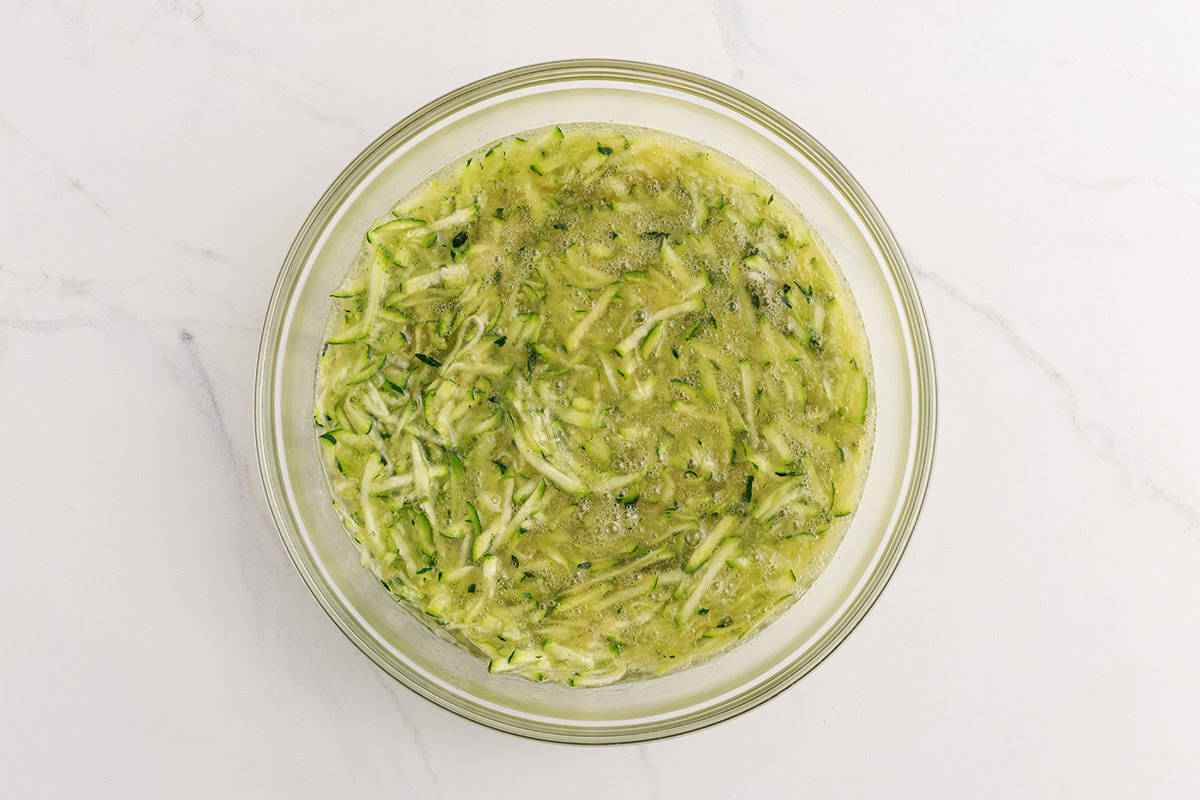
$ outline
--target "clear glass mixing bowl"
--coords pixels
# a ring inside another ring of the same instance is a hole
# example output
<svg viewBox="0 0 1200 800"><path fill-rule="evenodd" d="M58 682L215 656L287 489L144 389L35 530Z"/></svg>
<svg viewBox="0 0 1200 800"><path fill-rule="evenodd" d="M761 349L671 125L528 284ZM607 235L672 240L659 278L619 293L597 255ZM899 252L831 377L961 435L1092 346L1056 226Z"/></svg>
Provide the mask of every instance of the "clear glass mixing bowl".
<svg viewBox="0 0 1200 800"><path fill-rule="evenodd" d="M691 73L633 62L581 60L541 64L504 72L460 88L414 112L376 140L346 167L309 214L287 255L268 307L259 355L255 399L256 444L265 494L285 545L307 585L334 622L372 660L406 686L455 713L501 730L548 740L598 743L646 740L697 729L745 711L782 691L812 669L846 637L874 602L895 569L916 522L930 473L935 430L935 384L931 349L923 313L904 257L880 214L858 184L824 147L784 116L738 90ZM314 373L332 290L344 275L369 225L416 184L453 159L511 133L547 125L576 122L608 122L667 130L731 155L769 181L808 217L843 270L859 305L872 348L878 416L874 454L862 502L832 562L810 591L782 616L737 649L688 670L651 680L587 689L570 689L487 672L485 663L403 610L364 568L333 511L313 434Z"/></svg>

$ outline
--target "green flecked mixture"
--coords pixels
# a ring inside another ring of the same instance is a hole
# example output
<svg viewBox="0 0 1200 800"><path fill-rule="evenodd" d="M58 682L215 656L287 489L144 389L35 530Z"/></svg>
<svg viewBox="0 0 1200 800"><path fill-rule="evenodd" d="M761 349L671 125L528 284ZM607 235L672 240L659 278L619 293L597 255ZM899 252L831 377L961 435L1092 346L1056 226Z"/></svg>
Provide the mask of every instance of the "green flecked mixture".
<svg viewBox="0 0 1200 800"><path fill-rule="evenodd" d="M747 169L695 143L646 129L583 125L542 129L505 139L448 167L406 197L366 235L360 256L337 291L317 374L315 420L336 507L366 566L399 601L489 660L489 670L581 687L677 670L737 643L803 593L822 571L854 511L870 456L873 417L869 350L853 299L815 234L793 207Z"/></svg>

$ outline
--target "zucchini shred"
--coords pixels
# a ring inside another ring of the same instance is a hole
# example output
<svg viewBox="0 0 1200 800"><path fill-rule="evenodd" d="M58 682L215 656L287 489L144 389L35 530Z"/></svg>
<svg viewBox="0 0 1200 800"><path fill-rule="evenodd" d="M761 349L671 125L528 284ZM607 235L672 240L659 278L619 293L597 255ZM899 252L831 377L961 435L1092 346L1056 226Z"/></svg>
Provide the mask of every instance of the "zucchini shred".
<svg viewBox="0 0 1200 800"><path fill-rule="evenodd" d="M489 671L582 687L659 675L728 649L780 613L813 583L832 555L857 504L871 455L874 403L868 342L851 294L816 234L795 209L746 168L693 142L648 129L583 124L541 129L506 138L443 169L405 198L371 229L345 280L332 294L332 310L316 376L315 428L336 510L366 566L405 607L488 659Z"/></svg>

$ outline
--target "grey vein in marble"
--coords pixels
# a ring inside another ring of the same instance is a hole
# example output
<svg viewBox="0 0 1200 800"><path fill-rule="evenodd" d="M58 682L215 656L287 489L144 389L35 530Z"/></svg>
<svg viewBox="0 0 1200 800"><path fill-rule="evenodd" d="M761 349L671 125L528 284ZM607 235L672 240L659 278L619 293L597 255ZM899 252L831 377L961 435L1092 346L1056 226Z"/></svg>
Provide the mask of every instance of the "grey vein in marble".
<svg viewBox="0 0 1200 800"><path fill-rule="evenodd" d="M227 267L240 268L233 258L210 247L201 245L201 246L194 245L184 241L177 241L173 243L176 248L182 252L195 256L203 260L217 263Z"/></svg>
<svg viewBox="0 0 1200 800"><path fill-rule="evenodd" d="M81 180L69 171L49 153L42 148L4 117L0 115L0 128L8 132L10 137L18 139L40 159L56 171L67 188L81 197L98 212L119 226L121 230L128 231L129 227L115 216L103 200Z"/></svg>
<svg viewBox="0 0 1200 800"><path fill-rule="evenodd" d="M708 0L708 8L715 21L722 45L734 66L736 76L740 77L744 74L746 63L751 60L764 61L774 61L769 55L769 49L755 46L747 27L744 10L737 0Z"/></svg>
<svg viewBox="0 0 1200 800"><path fill-rule="evenodd" d="M258 528L269 529L271 525L260 493L247 491L248 476L238 455L238 450L227 426L215 389L213 380L201 357L194 335L187 328L179 329L178 338L183 348L187 366L196 387L192 394L199 400L200 410L204 414L217 441L220 456L226 464L226 473L230 478L241 523L248 532ZM254 565L262 563L260 552L264 545L261 537L245 535L235 537L238 546L248 551L246 557L239 559L246 586L252 594L258 591L258 574L253 572ZM260 640L264 621L260 615L255 615Z"/></svg>
<svg viewBox="0 0 1200 800"><path fill-rule="evenodd" d="M1122 176L1094 179L1082 179L1064 175L1047 174L1048 178L1061 184L1088 191L1117 191L1144 186L1159 190L1183 202L1200 205L1200 195L1156 177L1130 176Z"/></svg>
<svg viewBox="0 0 1200 800"><path fill-rule="evenodd" d="M80 196L93 208L103 216L117 225L120 230L127 233L131 231L131 227L118 218L99 195L81 180L65 168L53 155L36 144L32 140L5 118L0 115L0 129L6 130L11 137L18 139L40 159L58 173L67 188ZM196 245L183 241L174 241L173 246L186 253L227 266L237 268L238 264L230 257L208 246ZM82 293L78 295L93 300L99 297L94 293Z"/></svg>
<svg viewBox="0 0 1200 800"><path fill-rule="evenodd" d="M6 298L20 299L19 307L33 306L36 312L30 316L0 315L0 328L35 333L49 333L85 327L106 328L129 326L154 328L167 327L174 328L202 326L208 328L257 332L259 327L253 324L189 317L138 317L135 311L114 304L108 296L118 296L120 292L105 292L102 286L111 285L121 289L122 281L104 281L101 287L94 286L99 279L82 279L69 275L59 275L38 269L36 277L28 273L19 273L6 265L0 265L0 275L10 276L19 285L4 288ZM97 309L97 313L56 314L58 300L76 298ZM39 297L38 293L56 283L57 288L48 300ZM200 253L201 257L233 264L214 250L210 256Z"/></svg>
<svg viewBox="0 0 1200 800"><path fill-rule="evenodd" d="M428 776L436 798L440 800L443 796L437 773L431 758L429 746L422 735L419 726L414 724L410 715L405 707L402 699L396 692L409 692L407 688L399 685L389 675L378 669L372 670L390 699L403 725L411 734L416 751Z"/></svg>
<svg viewBox="0 0 1200 800"><path fill-rule="evenodd" d="M31 319L7 317L0 317L0 329L33 333L53 333L73 329L95 327L97 323L96 319L85 317L68 317L56 319Z"/></svg>
<svg viewBox="0 0 1200 800"><path fill-rule="evenodd" d="M205 14L205 8L199 0L167 0L164 5L169 10L185 18L192 22L198 22Z"/></svg>
<svg viewBox="0 0 1200 800"><path fill-rule="evenodd" d="M282 64L260 51L247 47L231 36L217 30L208 23L203 6L198 0L174 0L166 4L166 8L176 16L186 19L190 28L196 31L216 52L248 62L257 68L269 67L279 74L304 80L309 86L329 90L326 86L312 76L298 73L294 64ZM301 93L296 92L285 86L278 78L268 77L269 81L279 94L280 99L297 108L317 122L347 129L365 139L369 136L365 127L354 117L329 111L314 105Z"/></svg>
<svg viewBox="0 0 1200 800"><path fill-rule="evenodd" d="M210 419L214 431L218 436L230 466L237 468L237 462L235 448L226 426L216 395L212 380L200 357L194 336L188 329L181 329L178 334L188 359L189 365L199 381L199 395L202 401L202 410Z"/></svg>
<svg viewBox="0 0 1200 800"><path fill-rule="evenodd" d="M200 355L195 337L187 328L181 328L178 337L187 359L187 364L197 383L197 390L195 394L199 399L202 413L209 419L210 426L216 437L230 474L241 477L242 471L236 446L226 424L216 393L214 383ZM246 489L244 481L238 478L235 489L244 510L248 509L250 504L249 494Z"/></svg>
<svg viewBox="0 0 1200 800"><path fill-rule="evenodd" d="M1183 519L1187 529L1194 534L1200 534L1200 512L1184 498L1162 486L1148 472L1138 479L1115 452L1115 442L1097 441L1096 433L1088 430L1079 419L1080 405L1076 391L1062 371L1020 335L1012 323L992 307L972 298L965 292L940 275L923 269L914 268L913 272L925 284L935 287L950 299L983 319L996 329L1015 352L1030 362L1056 387L1064 399L1067 413L1073 427L1099 458L1114 466L1131 486L1139 486L1150 500L1168 509Z"/></svg>
<svg viewBox="0 0 1200 800"><path fill-rule="evenodd" d="M70 316L55 318L0 317L0 329L24 332L36 334L57 332L81 328L90 328L99 329L107 327L115 327L166 328L177 329L181 326L214 328L224 330L233 330L256 334L260 331L258 326L249 324L229 323L197 318L140 319L125 319L115 320L110 318L86 316Z"/></svg>
<svg viewBox="0 0 1200 800"><path fill-rule="evenodd" d="M643 772L647 775L647 781L646 786L650 800L657 800L661 795L661 784L657 770L654 765L650 750L651 745L645 744L637 745L638 754L642 765Z"/></svg>
<svg viewBox="0 0 1200 800"><path fill-rule="evenodd" d="M1189 103L1196 102L1193 97L1167 84L1142 74L1126 70L1108 69L1108 74L1127 83L1131 83L1174 99ZM1060 67L1064 67L1085 72L1091 72L1097 69L1097 64L1082 64L1076 60L1061 58L1052 58L1052 62Z"/></svg>

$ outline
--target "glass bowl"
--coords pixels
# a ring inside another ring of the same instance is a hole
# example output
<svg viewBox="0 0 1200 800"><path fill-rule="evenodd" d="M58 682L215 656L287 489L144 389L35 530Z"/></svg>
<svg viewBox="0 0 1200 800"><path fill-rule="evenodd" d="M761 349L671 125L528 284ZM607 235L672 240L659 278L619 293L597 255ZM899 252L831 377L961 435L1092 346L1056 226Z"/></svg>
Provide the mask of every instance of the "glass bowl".
<svg viewBox="0 0 1200 800"><path fill-rule="evenodd" d="M878 211L854 179L826 149L786 117L740 91L692 73L640 63L577 59L520 68L479 80L422 107L377 139L346 167L312 210L287 254L268 307L258 359L255 404L256 442L265 494L284 543L304 581L333 621L364 653L400 682L452 712L500 730L547 740L596 744L645 740L697 729L750 709L796 682L834 649L866 613L895 569L917 519L930 472L935 430L935 384L931 349L921 305L903 255ZM574 122L607 122L659 129L704 143L735 158L770 182L807 216L842 269L856 297L872 348L878 418L873 458L860 506L829 566L809 591L782 616L736 649L689 669L655 679L577 690L486 672L486 663L400 607L360 563L333 509L313 433L314 372L333 290L359 249L364 231L412 187L455 158L506 135L547 125Z"/></svg>

